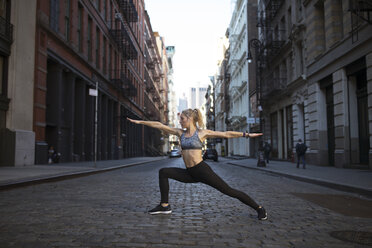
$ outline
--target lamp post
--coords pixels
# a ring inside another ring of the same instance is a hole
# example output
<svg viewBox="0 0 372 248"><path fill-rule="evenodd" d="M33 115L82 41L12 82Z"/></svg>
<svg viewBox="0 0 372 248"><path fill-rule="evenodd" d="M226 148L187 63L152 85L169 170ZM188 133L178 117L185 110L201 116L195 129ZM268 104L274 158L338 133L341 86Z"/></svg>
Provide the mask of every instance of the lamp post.
<svg viewBox="0 0 372 248"><path fill-rule="evenodd" d="M262 119L262 111L263 111L261 99L262 94L261 81L261 67L262 57L261 57L263 50L263 45L261 41L257 39L254 38L249 41L248 46L248 54L247 59L248 63L252 63L253 61L251 50L251 46L255 49L256 60L256 86L257 102L259 114L259 126L260 132L263 132ZM265 167L266 165L263 149L263 141L261 136L259 140L258 157L258 161L257 166L261 167Z"/></svg>

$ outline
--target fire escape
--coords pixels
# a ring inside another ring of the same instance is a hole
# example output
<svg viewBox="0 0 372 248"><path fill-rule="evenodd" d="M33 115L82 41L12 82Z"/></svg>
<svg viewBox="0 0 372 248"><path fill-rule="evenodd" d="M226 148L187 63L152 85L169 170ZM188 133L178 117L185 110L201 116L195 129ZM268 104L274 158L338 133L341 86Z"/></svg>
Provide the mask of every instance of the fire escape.
<svg viewBox="0 0 372 248"><path fill-rule="evenodd" d="M123 70L115 70L117 71L113 71L111 81L115 88L125 97L133 97L137 95L137 91L136 87L132 84L131 80L126 76Z"/></svg>
<svg viewBox="0 0 372 248"><path fill-rule="evenodd" d="M146 42L148 49L149 50L145 49L146 61L146 66L149 72L151 72L151 76L147 72L146 87L149 93L151 93L152 97L152 101L153 101L155 105L157 102L159 110L162 110L164 107L161 100L161 95L164 91L161 82L163 75L161 72L159 59L158 61L157 56L157 52L152 37L147 37Z"/></svg>
<svg viewBox="0 0 372 248"><path fill-rule="evenodd" d="M124 60L137 60L138 53L136 49L128 31L129 27L124 20L125 19L127 23L132 22L138 22L138 14L133 3L133 0L117 0L119 6L120 12L115 14L116 20L112 23L110 31L111 36L115 42L118 49L121 53ZM113 72L112 75L111 81L114 86L123 96L128 97L133 97L137 95L137 90L132 81L128 71L124 71L123 65L120 69Z"/></svg>
<svg viewBox="0 0 372 248"><path fill-rule="evenodd" d="M273 27L274 21L275 18L284 1L285 0L264 0L265 10L259 12L257 25L261 30L261 47L257 51L257 72L261 82L261 100L269 99L272 96L285 88L286 82L286 78L280 78L278 73L274 73L270 63L278 56L285 43L285 30L279 28L284 28L277 26Z"/></svg>
<svg viewBox="0 0 372 248"><path fill-rule="evenodd" d="M349 0L349 9L351 16L351 27L352 43L357 42L358 40L358 32L359 28L363 25L364 21L371 25L372 23L372 2L369 0Z"/></svg>
<svg viewBox="0 0 372 248"><path fill-rule="evenodd" d="M133 0L117 0L119 7L124 16L128 23L129 22L138 22L138 14L134 5Z"/></svg>
<svg viewBox="0 0 372 248"><path fill-rule="evenodd" d="M122 55L125 60L132 60L137 59L137 51L132 40L131 39L126 27L125 26L122 22L116 22L116 26L120 26L117 28L112 29L111 28L110 33L114 40L119 50L120 52L121 50ZM118 16L119 16L120 19L120 13Z"/></svg>

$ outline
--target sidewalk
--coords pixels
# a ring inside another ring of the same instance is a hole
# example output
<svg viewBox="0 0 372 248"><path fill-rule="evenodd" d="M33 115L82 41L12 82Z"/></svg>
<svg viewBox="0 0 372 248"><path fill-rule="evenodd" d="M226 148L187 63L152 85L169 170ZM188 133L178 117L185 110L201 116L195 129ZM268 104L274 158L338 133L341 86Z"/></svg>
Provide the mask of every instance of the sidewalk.
<svg viewBox="0 0 372 248"><path fill-rule="evenodd" d="M306 169L296 168L296 164L283 161L272 161L265 167L257 167L257 159L251 159L242 157L226 158L220 157L219 161L232 165L243 167L249 169L259 170L306 182L312 183L337 189L343 191L357 193L365 196L372 197L372 170L345 169L312 165L307 165ZM168 157L138 157L119 160L98 161L95 167L93 162L62 163L49 165L36 165L20 167L0 167L0 190L17 187L35 184L36 183L60 180L108 171L150 162L166 159Z"/></svg>
<svg viewBox="0 0 372 248"><path fill-rule="evenodd" d="M83 176L91 174L103 172L122 168L160 160L167 159L167 157L136 157L127 159L117 160L97 161L96 167L92 161L86 162L62 163L47 165L35 165L19 167L0 167L0 190L23 186L29 185L42 182L61 180L69 178Z"/></svg>
<svg viewBox="0 0 372 248"><path fill-rule="evenodd" d="M345 169L343 168L328 167L312 165L306 165L306 169L302 169L302 165L297 169L295 163L280 161L272 161L264 167L257 167L257 159L243 159L239 158L234 160L223 158L219 160L232 165L239 166L251 169L264 171L302 181L322 185L344 191L356 193L370 197L372 197L372 170Z"/></svg>

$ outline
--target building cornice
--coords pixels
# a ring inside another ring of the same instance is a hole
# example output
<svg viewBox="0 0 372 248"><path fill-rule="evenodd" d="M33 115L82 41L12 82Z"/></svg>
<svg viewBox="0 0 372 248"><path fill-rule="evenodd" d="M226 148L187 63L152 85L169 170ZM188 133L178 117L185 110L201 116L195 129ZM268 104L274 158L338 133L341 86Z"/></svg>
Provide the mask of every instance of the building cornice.
<svg viewBox="0 0 372 248"><path fill-rule="evenodd" d="M372 25L366 25L359 31L359 41L352 44L352 39L351 35L344 39L339 42L307 65L307 77L310 82L318 81L335 71L372 52L372 47L370 44L372 43L372 39L371 35L372 31Z"/></svg>

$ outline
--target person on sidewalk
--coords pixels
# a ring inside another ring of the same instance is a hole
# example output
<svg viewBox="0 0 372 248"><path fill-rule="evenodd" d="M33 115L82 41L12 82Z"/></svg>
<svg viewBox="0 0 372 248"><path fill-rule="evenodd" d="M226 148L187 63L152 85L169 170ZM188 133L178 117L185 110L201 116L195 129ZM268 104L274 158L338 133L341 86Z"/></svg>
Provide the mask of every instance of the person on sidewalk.
<svg viewBox="0 0 372 248"><path fill-rule="evenodd" d="M264 149L264 154L266 162L267 163L269 163L269 159L271 151L271 147L269 143L267 142L265 142Z"/></svg>
<svg viewBox="0 0 372 248"><path fill-rule="evenodd" d="M201 113L199 109L185 109L180 116L180 123L183 129L173 128L156 121L133 120L129 118L126 118L133 123L146 125L180 137L180 141L182 150L182 156L187 169L172 167L163 168L159 170L159 182L161 197L161 203L149 211L150 214L170 214L172 211L168 201L169 193L169 178L185 183L196 183L200 182L208 185L231 197L238 199L245 204L256 210L258 215L258 220L267 220L267 215L266 210L245 193L232 188L210 168L208 164L203 161L202 152L203 141L209 138L228 138L247 137L254 138L262 135L262 133L252 133L229 131L224 132L201 129L204 125Z"/></svg>
<svg viewBox="0 0 372 248"><path fill-rule="evenodd" d="M306 165L305 156L307 148L308 148L304 142L303 144L301 139L299 139L297 144L296 145L297 160L297 168L299 168L300 162L302 159L303 169L307 168L306 167Z"/></svg>

